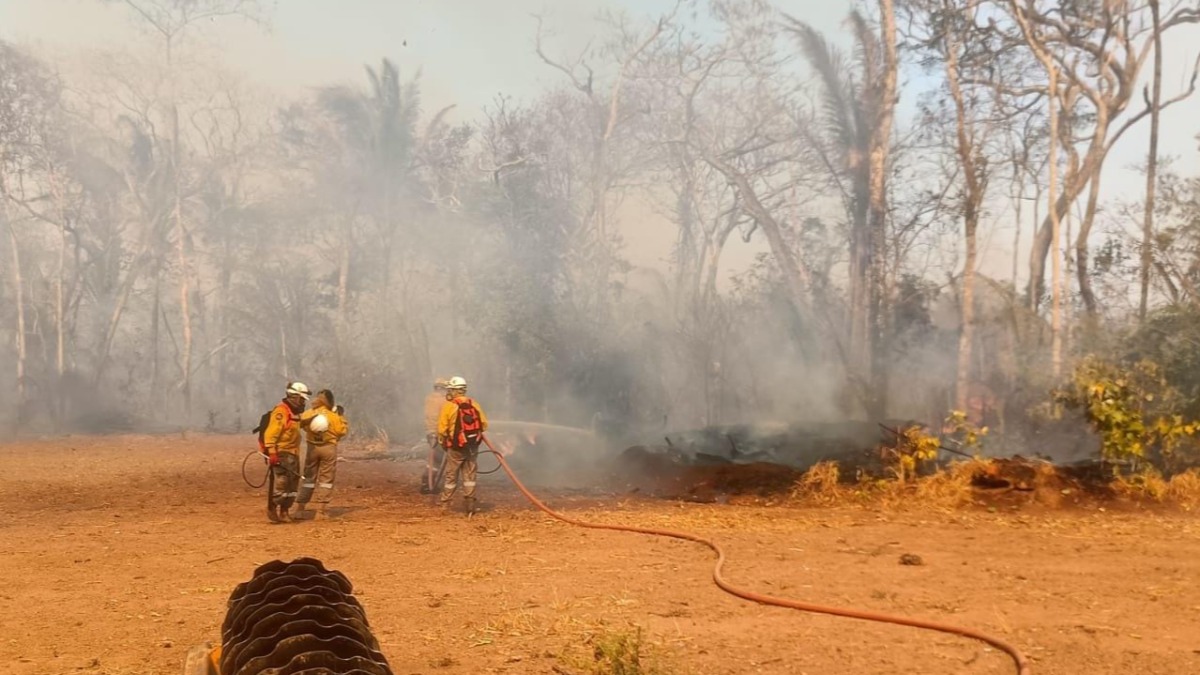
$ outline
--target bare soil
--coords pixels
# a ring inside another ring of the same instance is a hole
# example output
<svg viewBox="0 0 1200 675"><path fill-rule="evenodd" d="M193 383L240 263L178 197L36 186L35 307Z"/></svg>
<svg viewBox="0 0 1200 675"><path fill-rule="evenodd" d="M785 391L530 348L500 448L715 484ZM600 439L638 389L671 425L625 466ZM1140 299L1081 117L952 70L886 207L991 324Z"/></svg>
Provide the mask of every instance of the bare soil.
<svg viewBox="0 0 1200 675"><path fill-rule="evenodd" d="M710 584L711 554L692 544L637 535L583 530L552 521L530 508L498 472L480 483L485 511L473 519L440 514L415 490L422 463L353 457L339 466L335 520L272 525L265 519L263 492L244 486L239 470L251 438L198 436L71 437L0 445L5 470L0 476L0 672L16 674L178 674L189 646L218 639L228 593L262 562L310 555L347 574L396 673L586 673L590 641L607 633L640 631L645 649L661 673L1011 673L1008 658L982 644L942 634L757 606L726 595ZM583 518L695 530L721 540L731 556L725 574L734 583L780 595L941 620L990 631L1027 651L1037 675L1200 672L1200 521L1182 512L1007 507L996 509L879 511L860 507L822 508L666 501L597 491L546 492L547 501ZM923 565L900 564L905 555L918 555Z"/></svg>

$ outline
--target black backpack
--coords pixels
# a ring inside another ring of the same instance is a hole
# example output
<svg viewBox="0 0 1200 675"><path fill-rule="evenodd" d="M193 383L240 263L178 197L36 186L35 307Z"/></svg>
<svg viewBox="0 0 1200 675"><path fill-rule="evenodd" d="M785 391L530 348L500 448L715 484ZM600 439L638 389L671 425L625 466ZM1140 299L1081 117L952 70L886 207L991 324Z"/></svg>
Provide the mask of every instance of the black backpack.
<svg viewBox="0 0 1200 675"><path fill-rule="evenodd" d="M265 442L265 433L269 425L270 420L274 407L261 416L258 426L251 431L252 435L256 433L260 452L267 453Z"/></svg>

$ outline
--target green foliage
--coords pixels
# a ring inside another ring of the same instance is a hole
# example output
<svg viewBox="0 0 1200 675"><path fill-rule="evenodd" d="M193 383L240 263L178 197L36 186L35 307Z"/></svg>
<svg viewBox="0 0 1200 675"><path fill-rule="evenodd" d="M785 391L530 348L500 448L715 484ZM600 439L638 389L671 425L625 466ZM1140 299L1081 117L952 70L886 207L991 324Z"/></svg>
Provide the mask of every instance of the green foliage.
<svg viewBox="0 0 1200 675"><path fill-rule="evenodd" d="M944 420L943 430L957 441L962 451L977 455L982 445L982 441L989 431L988 427L978 427L968 420L967 414L963 411L955 410Z"/></svg>
<svg viewBox="0 0 1200 675"><path fill-rule="evenodd" d="M1088 422L1101 437L1103 457L1107 460L1136 460L1152 458L1170 459L1200 431L1200 423L1177 412L1183 404L1180 394L1170 383L1157 363L1144 359L1125 366L1090 355L1079 363L1069 384L1053 392L1053 401L1068 408L1082 411Z"/></svg>
<svg viewBox="0 0 1200 675"><path fill-rule="evenodd" d="M892 470L899 481L903 482L915 479L918 462L936 460L940 445L940 439L936 436L929 434L923 426L913 426L901 430L899 439L895 447L885 450L893 462Z"/></svg>
<svg viewBox="0 0 1200 675"><path fill-rule="evenodd" d="M1180 396L1178 413L1191 418L1200 418L1200 312L1189 306L1178 305L1168 307L1152 313L1128 341L1128 350L1140 359L1148 359L1160 365L1164 377Z"/></svg>

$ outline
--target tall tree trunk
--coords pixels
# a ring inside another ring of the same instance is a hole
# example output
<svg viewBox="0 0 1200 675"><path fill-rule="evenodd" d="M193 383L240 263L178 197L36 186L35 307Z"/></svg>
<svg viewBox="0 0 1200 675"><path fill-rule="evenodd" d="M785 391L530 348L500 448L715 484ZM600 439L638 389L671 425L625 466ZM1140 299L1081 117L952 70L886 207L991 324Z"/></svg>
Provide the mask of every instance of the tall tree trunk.
<svg viewBox="0 0 1200 675"><path fill-rule="evenodd" d="M151 329L152 355L150 393L152 400L158 396L160 374L159 370L160 356L159 352L160 338L161 294L161 278L162 274L161 266L156 269L154 286L153 312Z"/></svg>
<svg viewBox="0 0 1200 675"><path fill-rule="evenodd" d="M1009 0L1017 22L1027 43L1047 74L1047 101L1049 118L1048 183L1048 205L1049 231L1043 224L1035 233L1030 261L1029 297L1032 308L1036 311L1042 290L1045 258L1050 253L1052 269L1051 361L1053 377L1060 378L1062 370L1062 349L1061 266L1060 245L1061 241L1060 220L1088 179L1097 174L1106 151L1105 137L1099 130L1094 134L1082 166L1076 169L1060 194L1058 184L1059 101L1062 94L1059 89L1060 70L1052 55L1036 36L1027 15L1016 0Z"/></svg>
<svg viewBox="0 0 1200 675"><path fill-rule="evenodd" d="M894 6L893 0L879 0L881 40L884 50L884 68L877 114L872 131L870 154L870 206L871 238L871 334L870 395L866 412L869 417L880 419L886 417L889 384L888 369L890 303L886 293L885 282L887 207L887 173L899 69Z"/></svg>
<svg viewBox="0 0 1200 675"><path fill-rule="evenodd" d="M1024 182L1018 178L1013 179L1020 184L1018 186L1017 205L1014 215L1015 231L1014 235L1012 259L1012 282L1014 293L1019 287L1019 250L1021 237L1022 223L1022 216L1024 197Z"/></svg>
<svg viewBox="0 0 1200 675"><path fill-rule="evenodd" d="M949 20L955 8L949 1L943 4L943 40L946 78L955 108L957 155L962 170L965 199L963 218L966 253L962 279L961 308L961 321L955 382L955 410L968 411L974 331L974 292L977 255L977 231L979 210L983 200L984 178L976 162L974 139L965 99L961 88L958 56L959 46L956 33Z"/></svg>
<svg viewBox="0 0 1200 675"><path fill-rule="evenodd" d="M1062 352L1068 355L1072 353L1072 340L1075 321L1073 304L1070 300L1070 277L1072 268L1071 245L1073 220L1072 211L1068 210L1064 222L1064 233L1061 248L1055 252L1061 256L1061 261L1064 268L1060 279L1063 284L1062 317Z"/></svg>
<svg viewBox="0 0 1200 675"><path fill-rule="evenodd" d="M24 300L24 287L16 228L9 214L9 196L6 176L3 165L0 165L0 215L6 223L10 238L16 315L16 343L17 357L15 367L17 403L14 430L19 431L26 403L26 357L27 351Z"/></svg>
<svg viewBox="0 0 1200 675"><path fill-rule="evenodd" d="M16 306L16 348L17 352L16 367L16 383L17 407L16 428L19 430L26 402L26 338L23 279L16 228L13 222L6 217L11 245L12 269ZM7 209L7 195L0 190L0 197L5 203L0 208Z"/></svg>
<svg viewBox="0 0 1200 675"><path fill-rule="evenodd" d="M1153 258L1154 214L1155 207L1160 108L1161 103L1162 49L1159 0L1149 0L1154 32L1154 69L1152 90L1150 141L1147 161L1145 205L1141 256L1139 320L1144 322L1148 311L1150 276Z"/></svg>
<svg viewBox="0 0 1200 675"><path fill-rule="evenodd" d="M351 252L352 228L353 215L344 221L341 239L341 249L339 253L337 299L337 324L335 328L336 348L339 369L343 366L345 355L345 341L347 333L348 291L348 282Z"/></svg>
<svg viewBox="0 0 1200 675"><path fill-rule="evenodd" d="M183 421L185 430L191 427L191 361L193 337L190 307L190 274L186 249L187 236L183 218L182 189L181 142L179 126L179 114L173 65L173 40L168 36L166 43L166 53L168 76L170 80L170 109L172 129L172 168L174 205L173 210L177 240L177 258L180 270L180 284L179 295L180 303L182 343L180 388L183 400Z"/></svg>
<svg viewBox="0 0 1200 675"><path fill-rule="evenodd" d="M1058 94L1058 78L1059 72L1057 66L1047 59L1045 63L1049 74L1048 95L1049 119L1048 185L1049 213L1051 224L1052 304L1051 331L1051 358L1052 374L1056 380L1062 373L1062 329L1060 233L1060 200L1056 199L1058 195L1058 152L1059 114L1057 102Z"/></svg>
<svg viewBox="0 0 1200 675"><path fill-rule="evenodd" d="M184 429L189 428L191 423L192 394L191 385L191 363L193 336L190 308L190 276L186 251L186 236L182 218L180 198L177 185L175 209L178 235L177 252L181 277L179 293L182 320L181 391L183 399L183 409Z"/></svg>
<svg viewBox="0 0 1200 675"><path fill-rule="evenodd" d="M109 318L103 342L97 360L97 364L93 379L94 385L99 385L107 368L111 351L128 299L144 265L148 252L143 248L136 256L118 292L113 310Z"/></svg>
<svg viewBox="0 0 1200 675"><path fill-rule="evenodd" d="M65 195L62 185L57 174L52 174L51 179L58 208L59 232L60 237L55 290L56 354L55 358L56 370L56 385L54 389L54 419L57 427L61 428L65 410L65 326L64 281L67 245Z"/></svg>
<svg viewBox="0 0 1200 675"><path fill-rule="evenodd" d="M1039 169L1033 177L1034 181L1034 186L1032 214L1032 223L1035 229L1034 234L1035 241L1038 233L1038 224L1042 222L1041 210L1042 204L1042 199L1045 192L1041 183L1041 175ZM1033 315L1037 314L1039 303L1039 298L1033 295L1031 290L1028 296L1028 308ZM1031 257L1032 255L1032 247L1035 243L1031 243ZM1041 344L1040 337L1037 343Z"/></svg>
<svg viewBox="0 0 1200 675"><path fill-rule="evenodd" d="M1083 301L1088 319L1094 318L1098 312L1098 307L1089 271L1090 259L1090 252L1088 240L1098 208L1101 175L1097 174L1090 183L1089 194L1085 212L1075 244L1075 255L1076 273L1081 297ZM1067 240L1071 240L1069 232Z"/></svg>

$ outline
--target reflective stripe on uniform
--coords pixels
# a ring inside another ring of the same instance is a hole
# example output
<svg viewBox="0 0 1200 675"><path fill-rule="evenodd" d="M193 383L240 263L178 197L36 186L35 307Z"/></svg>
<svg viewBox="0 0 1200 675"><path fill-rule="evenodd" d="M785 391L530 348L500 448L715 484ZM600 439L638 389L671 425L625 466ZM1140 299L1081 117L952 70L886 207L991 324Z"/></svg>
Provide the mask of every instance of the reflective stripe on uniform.
<svg viewBox="0 0 1200 675"><path fill-rule="evenodd" d="M304 488L309 489L313 489L316 485L313 483L306 483L301 486Z"/></svg>
<svg viewBox="0 0 1200 675"><path fill-rule="evenodd" d="M333 488L335 484L331 483L321 483L320 482L319 487L324 488Z"/></svg>
<svg viewBox="0 0 1200 675"><path fill-rule="evenodd" d="M465 481L464 479L463 483L463 487L465 488L469 487L473 487L476 485L476 481Z"/></svg>

